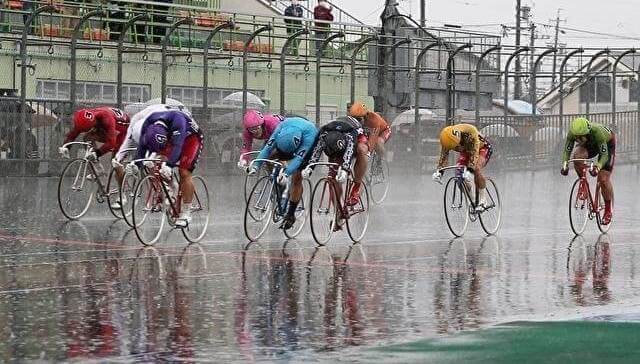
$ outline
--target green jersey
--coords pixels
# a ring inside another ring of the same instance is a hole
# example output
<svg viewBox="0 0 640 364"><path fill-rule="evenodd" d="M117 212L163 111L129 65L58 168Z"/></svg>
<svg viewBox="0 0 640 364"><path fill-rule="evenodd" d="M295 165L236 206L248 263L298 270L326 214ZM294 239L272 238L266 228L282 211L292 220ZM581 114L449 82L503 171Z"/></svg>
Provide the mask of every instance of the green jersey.
<svg viewBox="0 0 640 364"><path fill-rule="evenodd" d="M598 153L598 159L596 166L600 169L602 169L609 159L609 153L608 142L613 138L613 132L607 127L601 124L591 122L590 124L591 128L589 134L586 135L587 139L586 143L583 145L590 153L593 151ZM569 131L567 135L566 140L563 157L563 161L565 162L569 160L570 156L577 138L574 134Z"/></svg>

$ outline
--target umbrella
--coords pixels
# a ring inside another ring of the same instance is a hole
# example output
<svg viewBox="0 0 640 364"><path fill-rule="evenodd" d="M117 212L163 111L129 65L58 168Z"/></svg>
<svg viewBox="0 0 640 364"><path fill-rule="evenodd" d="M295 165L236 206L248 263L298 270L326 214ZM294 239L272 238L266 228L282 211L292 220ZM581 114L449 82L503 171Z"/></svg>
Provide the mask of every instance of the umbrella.
<svg viewBox="0 0 640 364"><path fill-rule="evenodd" d="M415 109L409 109L399 114L391 123L392 126L398 126L404 124L413 124L415 121ZM433 111L425 108L419 108L419 118L421 121L426 120L434 120L437 116Z"/></svg>
<svg viewBox="0 0 640 364"><path fill-rule="evenodd" d="M550 127L544 127L537 130L534 134L532 138L533 141L555 141L561 138L561 131L559 127L554 127L548 126Z"/></svg>
<svg viewBox="0 0 640 364"><path fill-rule="evenodd" d="M52 111L41 104L31 105L31 110L27 112L32 113L30 120L31 120L31 127L38 127L56 124L58 122L58 118Z"/></svg>
<svg viewBox="0 0 640 364"><path fill-rule="evenodd" d="M247 92L247 105L254 107L266 107L265 103L261 99L261 98L251 92ZM223 99L223 102L227 102L237 104L242 104L243 92L241 91L238 92L235 92L230 94Z"/></svg>
<svg viewBox="0 0 640 364"><path fill-rule="evenodd" d="M485 136L506 137L518 137L519 133L512 127L507 125L501 124L492 124L485 127L480 130L481 134Z"/></svg>
<svg viewBox="0 0 640 364"><path fill-rule="evenodd" d="M149 106L153 105L157 105L161 104L161 98L155 98L143 103L139 102L129 104L124 107L124 112L131 117L144 109ZM190 110L181 102L175 99L167 98L164 104L170 106L175 107L191 115Z"/></svg>

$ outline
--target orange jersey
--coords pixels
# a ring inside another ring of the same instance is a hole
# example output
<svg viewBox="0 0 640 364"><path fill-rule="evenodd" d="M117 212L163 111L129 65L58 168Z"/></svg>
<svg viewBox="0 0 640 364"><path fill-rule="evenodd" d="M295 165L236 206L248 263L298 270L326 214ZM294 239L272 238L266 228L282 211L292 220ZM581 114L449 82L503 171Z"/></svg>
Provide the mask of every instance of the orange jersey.
<svg viewBox="0 0 640 364"><path fill-rule="evenodd" d="M369 146L371 149L375 147L378 141L378 138L382 136L389 128L389 125L381 115L375 112L369 112L364 119L363 126L369 130Z"/></svg>
<svg viewBox="0 0 640 364"><path fill-rule="evenodd" d="M480 154L479 151L484 144L483 139L475 126L463 123L452 126L456 130L460 133L460 143L455 149L460 152L467 152L470 156L469 168L475 169ZM441 146L441 151L437 169L443 168L447 162L449 150Z"/></svg>

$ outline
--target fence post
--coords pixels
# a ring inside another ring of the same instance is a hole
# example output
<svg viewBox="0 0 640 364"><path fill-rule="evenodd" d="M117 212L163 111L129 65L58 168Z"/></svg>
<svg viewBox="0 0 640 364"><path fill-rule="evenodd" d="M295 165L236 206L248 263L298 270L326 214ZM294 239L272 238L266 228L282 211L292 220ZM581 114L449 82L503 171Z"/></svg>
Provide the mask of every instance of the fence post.
<svg viewBox="0 0 640 364"><path fill-rule="evenodd" d="M103 16L107 14L101 9L96 9L85 14L74 28L72 35L70 53L71 70L70 79L70 98L71 110L75 109L77 99L76 88L76 79L77 59L76 55L77 51L77 39L80 34L80 30L86 21L92 17L97 16Z"/></svg>
<svg viewBox="0 0 640 364"><path fill-rule="evenodd" d="M617 129L616 118L617 120L616 109L616 89L617 67L620 62L621 62L623 57L629 54L635 53L636 52L635 48L632 48L620 54L616 59L613 65L612 74L612 124L614 127L614 129Z"/></svg>
<svg viewBox="0 0 640 364"><path fill-rule="evenodd" d="M281 51L280 58L280 109L279 111L281 115L284 115L286 111L285 108L285 69L287 64L286 61L287 50L290 48L290 44L297 40L300 36L309 34L309 30L305 26L305 28L299 30L289 36L285 41ZM301 62L306 64L308 62Z"/></svg>
<svg viewBox="0 0 640 364"><path fill-rule="evenodd" d="M326 38L322 43L320 49L317 50L316 59L316 65L315 104L315 109L316 118L315 123L318 127L320 122L321 92L321 69L322 65L321 62L322 56L325 50L329 43L335 39L344 37L345 33L341 31Z"/></svg>
<svg viewBox="0 0 640 364"><path fill-rule="evenodd" d="M421 133L419 125L420 116L419 112L420 108L420 72L421 64L423 59L426 55L428 51L436 47L442 46L442 41L438 41L428 45L421 49L420 53L416 57L414 82L414 120L415 148L415 152L418 159L421 155Z"/></svg>
<svg viewBox="0 0 640 364"><path fill-rule="evenodd" d="M508 108L509 72L509 68L511 61L521 53L529 51L529 47L523 47L518 49L513 53L509 57L506 62L504 72L504 92L503 99L504 107L504 118L503 137L506 137L507 128L508 112Z"/></svg>
<svg viewBox="0 0 640 364"><path fill-rule="evenodd" d="M445 100L446 106L446 121L447 125L453 125L455 116L455 111L456 107L455 102L455 56L464 49L468 49L473 47L472 43L467 43L449 52L446 68L446 91L445 89L446 96Z"/></svg>
<svg viewBox="0 0 640 364"><path fill-rule="evenodd" d="M116 87L117 99L117 107L122 109L123 105L122 96L123 74L123 63L124 41L127 33L134 24L136 22L142 20L149 20L149 16L143 13L135 16L129 19L125 24L122 30L118 40L117 53L117 83Z"/></svg>
<svg viewBox="0 0 640 364"><path fill-rule="evenodd" d="M501 50L503 48L500 46L495 46L488 49L481 54L477 61L475 71L475 78L476 76L475 85L475 99L476 97L475 106L475 120L478 125L480 121L480 74L482 63L487 56L492 52ZM500 72L499 68L497 72Z"/></svg>
<svg viewBox="0 0 640 364"><path fill-rule="evenodd" d="M610 50L607 48L603 50L598 52L591 57L589 61L586 69L586 73L584 77L586 78L587 86L589 81L591 68L594 61L599 57L604 54L609 54ZM586 101L585 110L586 117L589 118L590 110L590 97L593 90L591 88L587 88L589 96ZM594 82L596 82L595 78L594 77Z"/></svg>
<svg viewBox="0 0 640 364"><path fill-rule="evenodd" d="M537 74L539 66L542 60L546 55L553 54L557 52L557 48L552 48L546 50L538 56L535 60L531 69L530 92L530 96L532 108L532 114L535 118L537 111L537 97L536 93L537 83Z"/></svg>
<svg viewBox="0 0 640 364"><path fill-rule="evenodd" d="M208 112L208 91L209 69L209 59L212 57L209 57L209 50L214 36L218 33L223 29L236 27L232 19L226 22L218 25L212 29L207 38L204 45L203 56L203 105L204 113L207 114ZM226 56L223 58L227 59L232 56Z"/></svg>
<svg viewBox="0 0 640 364"><path fill-rule="evenodd" d="M379 38L378 34L374 34L374 35L363 39L358 43L354 49L351 57L350 74L351 79L350 80L350 102L352 105L355 101L356 76L356 58L359 52L369 43L373 41L377 41Z"/></svg>
<svg viewBox="0 0 640 364"><path fill-rule="evenodd" d="M180 26L184 24L193 24L193 19L189 17L178 20L173 23L169 29L162 42L161 55L161 103L166 103L167 93L167 69L168 67L166 57L167 59L167 49L170 37L176 29Z"/></svg>
<svg viewBox="0 0 640 364"><path fill-rule="evenodd" d="M247 107L248 69L248 48L251 42L261 33L267 31L271 31L274 27L270 24L268 24L259 28L252 33L244 43L243 52L243 78L242 101L242 115L246 114Z"/></svg>
<svg viewBox="0 0 640 364"><path fill-rule="evenodd" d="M564 132L564 121L563 123L564 109L563 103L564 95L564 72L566 65L568 61L572 56L576 54L580 54L584 52L584 48L578 48L568 53L561 63L559 74L559 80L558 91L560 100L559 101L560 130L561 134Z"/></svg>

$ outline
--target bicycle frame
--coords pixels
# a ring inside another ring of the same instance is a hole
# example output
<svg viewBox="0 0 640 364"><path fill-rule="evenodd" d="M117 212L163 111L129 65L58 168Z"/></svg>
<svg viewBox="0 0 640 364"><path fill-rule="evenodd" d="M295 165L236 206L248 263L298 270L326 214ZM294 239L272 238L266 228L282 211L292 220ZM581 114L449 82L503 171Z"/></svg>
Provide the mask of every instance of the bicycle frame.
<svg viewBox="0 0 640 364"><path fill-rule="evenodd" d="M442 173L448 170L455 170L456 185L463 191L471 207L475 210L476 204L476 199L471 197L471 192L468 187L464 178L463 177L464 172L467 170L467 166L450 166L439 169L440 172ZM491 199L494 206L495 203L491 197ZM455 190L454 192L454 201L455 199ZM442 182L439 183L442 184Z"/></svg>
<svg viewBox="0 0 640 364"><path fill-rule="evenodd" d="M277 183L277 178L284 165L283 163L275 160L267 159L254 159L249 166L250 169L256 162L266 163L272 166L272 170L269 175L269 179L271 183L269 187L268 195L274 204L274 212L280 217L285 215L289 200L289 187L290 183L283 187ZM257 201L261 201L265 195L266 185L261 191ZM254 153L254 152L242 154L244 155ZM283 194L286 197L282 198Z"/></svg>
<svg viewBox="0 0 640 364"><path fill-rule="evenodd" d="M92 161L87 158L87 155L95 149L93 143L83 142L68 142L70 143L65 143L62 147L69 149L73 145L80 145L86 147L85 157L81 158L85 161L83 168L78 170L78 172L75 176L73 186L76 186L76 188L81 190L84 186L86 180L87 174L87 169L89 165L91 169L91 173L95 176L95 180L98 186L98 194L101 198L107 196L108 193L104 185L99 177L97 170L95 166L96 161ZM77 185L80 178L82 179L78 188Z"/></svg>
<svg viewBox="0 0 640 364"><path fill-rule="evenodd" d="M353 183L352 178L347 178L345 189L343 192L342 201L339 201L337 196L331 196L330 200L334 202L341 212L343 218L348 219L352 216L365 211L364 207L362 206L362 202L359 203L361 209L354 209L358 205L351 206L347 206L346 201L346 196L349 196ZM307 168L311 168L317 166L325 166L329 168L329 171L333 170L337 170L340 166L339 164L330 162L316 162L308 165ZM339 184L333 175L332 176L329 172L327 178L331 179L332 183ZM324 200L326 190L323 190L322 195L322 200ZM349 176L352 176L352 172L348 170ZM331 188L329 192L331 193Z"/></svg>
<svg viewBox="0 0 640 364"><path fill-rule="evenodd" d="M588 192L589 214L597 214L599 210L600 204L600 183L596 181L595 197L592 194L587 176L587 171L592 170L595 164L592 159L571 159L566 162L569 163L569 162L574 163L579 162L584 163L589 162L589 166L587 169L586 163L583 168L580 177L579 175L580 183L579 189L584 189Z"/></svg>
<svg viewBox="0 0 640 364"><path fill-rule="evenodd" d="M145 167L147 174L154 176L153 180L154 188L149 191L151 195L151 191L158 190L158 185L163 192L163 195L160 202L155 203L161 203L166 199L169 201L171 217L175 218L180 215L181 195L177 190L177 195L175 199L171 198L171 194L168 188L168 183L171 183L175 179L177 182L177 177L174 172L171 180L165 183L164 178L160 175L159 164L164 160L157 158L145 158L133 160L131 163L147 162L149 161L155 163L155 167L151 169ZM157 196L148 195L145 200L149 201ZM197 195L194 190L194 198L198 199Z"/></svg>

